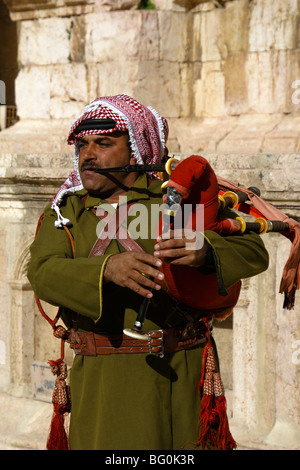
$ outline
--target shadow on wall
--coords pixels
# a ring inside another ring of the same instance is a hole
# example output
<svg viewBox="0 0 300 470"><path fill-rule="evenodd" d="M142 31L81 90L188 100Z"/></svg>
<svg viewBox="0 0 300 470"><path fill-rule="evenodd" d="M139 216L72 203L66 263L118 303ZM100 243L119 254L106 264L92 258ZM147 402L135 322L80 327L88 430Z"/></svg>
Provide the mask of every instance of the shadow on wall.
<svg viewBox="0 0 300 470"><path fill-rule="evenodd" d="M11 21L8 10L3 0L0 0L0 29L1 33L0 50L0 126L1 130L14 124L17 120L15 101L15 80L18 74L17 51L17 23L12 21Z"/></svg>

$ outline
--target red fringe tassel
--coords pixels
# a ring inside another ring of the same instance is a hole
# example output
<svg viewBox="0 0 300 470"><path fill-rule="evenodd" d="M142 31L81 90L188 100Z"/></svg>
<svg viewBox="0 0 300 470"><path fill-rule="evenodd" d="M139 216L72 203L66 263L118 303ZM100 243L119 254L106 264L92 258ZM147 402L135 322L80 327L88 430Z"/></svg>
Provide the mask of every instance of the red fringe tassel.
<svg viewBox="0 0 300 470"><path fill-rule="evenodd" d="M47 444L47 450L69 450L69 440L65 425L65 419L66 413L69 413L71 409L71 400L69 387L66 383L67 373L67 367L63 360L60 359L56 361L49 361L51 368L53 374L57 376L52 399L54 409L53 412Z"/></svg>
<svg viewBox="0 0 300 470"><path fill-rule="evenodd" d="M54 404L54 409L51 422L50 430L47 442L47 450L69 450L69 442L67 433L65 427L65 413L58 404Z"/></svg>
<svg viewBox="0 0 300 470"><path fill-rule="evenodd" d="M224 388L219 374L216 370L214 355L212 347L208 342L203 352L202 367L202 372L199 387L199 394L202 398L198 426L198 435L195 445L200 446L204 449L229 450L236 449L237 445L230 432L226 408L226 399L224 393Z"/></svg>

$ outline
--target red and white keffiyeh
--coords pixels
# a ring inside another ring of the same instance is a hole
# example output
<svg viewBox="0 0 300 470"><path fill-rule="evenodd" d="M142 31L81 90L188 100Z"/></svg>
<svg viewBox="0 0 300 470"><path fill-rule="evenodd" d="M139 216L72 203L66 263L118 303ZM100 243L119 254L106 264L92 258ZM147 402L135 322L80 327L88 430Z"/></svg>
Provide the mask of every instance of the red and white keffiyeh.
<svg viewBox="0 0 300 470"><path fill-rule="evenodd" d="M68 140L68 144L75 144L74 161L74 169L63 184L52 201L52 208L56 211L58 218L55 224L58 228L69 223L68 219L63 218L60 212L59 207L63 197L68 194L72 194L77 191L83 188L78 169L78 160L79 154L78 139L84 135L101 134L111 133L117 131L128 131L130 146L138 164L154 164L160 162L164 154L165 146L168 136L168 125L166 119L160 116L156 110L150 107L146 107L127 95L115 95L117 96L104 97L98 98L84 108L82 114L72 122L69 133ZM89 119L106 119L108 118L113 119L116 123L115 127L111 129L96 129L83 130L79 133L74 134L77 127L82 121Z"/></svg>

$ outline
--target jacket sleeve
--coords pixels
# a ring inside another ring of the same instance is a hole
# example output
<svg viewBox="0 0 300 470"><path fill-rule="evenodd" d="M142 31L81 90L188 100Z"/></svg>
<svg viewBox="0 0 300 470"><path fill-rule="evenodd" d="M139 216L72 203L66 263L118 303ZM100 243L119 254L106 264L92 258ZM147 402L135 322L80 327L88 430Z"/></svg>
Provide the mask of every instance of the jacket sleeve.
<svg viewBox="0 0 300 470"><path fill-rule="evenodd" d="M240 280L254 276L264 271L268 268L269 261L269 257L261 236L254 233L239 235L235 235L224 237L212 231L205 231L204 235L206 240L212 248L218 282L220 291L224 290L222 295L226 295L226 290L231 286Z"/></svg>
<svg viewBox="0 0 300 470"><path fill-rule="evenodd" d="M102 309L102 282L105 265L110 255L104 255L91 258L81 257L73 259L71 245L68 237L64 229L59 229L54 226L54 222L56 218L55 213L48 205L44 213L44 217L36 237L31 246L31 258L28 270L28 278L34 291L38 298L56 306L61 306L88 317L96 322L100 318Z"/></svg>

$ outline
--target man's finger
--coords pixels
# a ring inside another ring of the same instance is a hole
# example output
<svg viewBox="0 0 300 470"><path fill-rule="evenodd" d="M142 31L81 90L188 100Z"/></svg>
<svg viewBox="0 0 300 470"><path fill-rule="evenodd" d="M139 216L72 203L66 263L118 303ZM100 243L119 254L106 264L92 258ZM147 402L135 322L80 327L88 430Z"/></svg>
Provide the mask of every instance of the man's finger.
<svg viewBox="0 0 300 470"><path fill-rule="evenodd" d="M143 273L141 273L137 271L133 271L131 275L131 277L138 285L148 287L149 289L153 289L158 290L160 289L160 285L159 285L152 280L152 279L148 277ZM157 277L161 279L163 279L164 276L161 272L160 275L155 277Z"/></svg>
<svg viewBox="0 0 300 470"><path fill-rule="evenodd" d="M154 255L161 258L174 258L183 257L187 255L186 250L184 247L182 248L174 248L168 249L156 250L154 251Z"/></svg>

